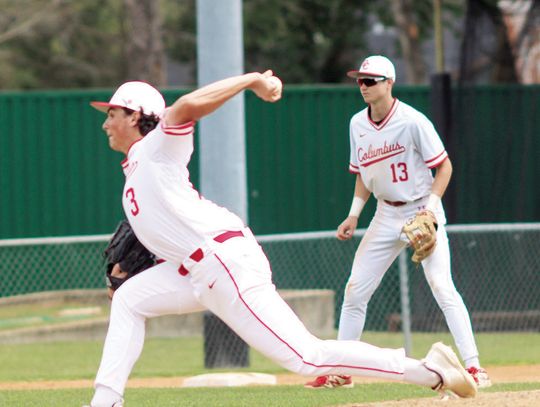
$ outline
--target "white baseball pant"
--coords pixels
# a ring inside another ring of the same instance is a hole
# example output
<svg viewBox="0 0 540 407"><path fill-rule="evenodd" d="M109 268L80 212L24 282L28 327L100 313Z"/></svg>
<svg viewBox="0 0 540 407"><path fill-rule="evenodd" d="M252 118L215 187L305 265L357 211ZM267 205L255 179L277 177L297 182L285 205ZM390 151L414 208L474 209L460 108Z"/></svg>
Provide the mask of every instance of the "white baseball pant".
<svg viewBox="0 0 540 407"><path fill-rule="evenodd" d="M427 197L422 200L396 207L379 200L376 212L355 254L351 274L347 283L340 317L338 339L343 340L358 340L363 332L368 303L386 272L398 255L407 245L406 237L401 233L402 226L420 210L422 210L427 202ZM449 244L445 226L446 220L441 204L435 213L439 223L437 233L437 245L435 251L422 262L425 276L436 301L444 314L448 326L463 360L477 357L478 353L468 311L452 280Z"/></svg>
<svg viewBox="0 0 540 407"><path fill-rule="evenodd" d="M276 291L271 279L271 270L267 258L250 231L246 229L243 237L236 237L220 244L216 243L212 248L203 248L204 258L198 262L191 262L185 267L189 272L183 277L178 272L178 267L167 263L163 263L130 279L115 293L112 303L109 329L105 343L102 361L95 381L96 385L104 385L123 395L129 374L143 347L146 318L169 314L180 314L198 311L207 308L219 317L245 341L252 347L283 367L301 375L314 376L329 374L341 374L376 377L397 380L403 380L406 357L403 349L383 349L358 341L321 340L312 335Z"/></svg>

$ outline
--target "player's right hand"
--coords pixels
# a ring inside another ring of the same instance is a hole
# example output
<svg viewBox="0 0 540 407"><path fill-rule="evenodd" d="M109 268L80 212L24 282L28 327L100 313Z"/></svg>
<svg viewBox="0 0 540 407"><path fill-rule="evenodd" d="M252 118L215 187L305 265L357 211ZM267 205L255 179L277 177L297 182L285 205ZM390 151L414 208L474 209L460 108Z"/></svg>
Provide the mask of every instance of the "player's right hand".
<svg viewBox="0 0 540 407"><path fill-rule="evenodd" d="M347 240L351 239L357 226L358 218L353 216L349 216L339 225L337 230L336 237L340 240Z"/></svg>
<svg viewBox="0 0 540 407"><path fill-rule="evenodd" d="M128 275L128 273L122 270L120 266L120 263L115 263L111 271L111 276L116 278L125 279ZM108 296L110 300L112 300L114 295L115 290L110 287L108 287Z"/></svg>
<svg viewBox="0 0 540 407"><path fill-rule="evenodd" d="M282 83L280 79L276 76L274 76L272 70L268 70L260 75L259 79L255 82L251 88L256 95L263 100L267 102L275 102L281 99L282 93Z"/></svg>

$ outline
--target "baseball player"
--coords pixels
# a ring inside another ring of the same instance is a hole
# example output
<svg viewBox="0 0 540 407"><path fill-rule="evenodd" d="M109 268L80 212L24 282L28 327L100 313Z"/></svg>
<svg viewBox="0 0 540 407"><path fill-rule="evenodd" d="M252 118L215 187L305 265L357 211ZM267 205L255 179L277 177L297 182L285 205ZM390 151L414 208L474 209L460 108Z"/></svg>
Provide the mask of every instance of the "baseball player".
<svg viewBox="0 0 540 407"><path fill-rule="evenodd" d="M448 240L445 228L446 219L441 199L451 178L452 166L442 142L432 124L423 114L392 96L392 88L396 78L394 66L390 60L383 56L375 55L365 59L358 70L348 72L348 76L356 79L363 98L369 106L353 116L350 122L350 156L349 171L357 175L350 214L337 228L337 239L350 240L357 226L358 218L371 193L377 200L376 212L355 254L350 277L346 286L340 318L338 340L358 340L363 330L368 302L381 281L385 273L401 251L410 243L402 230L408 219L413 218L419 213L433 219L433 229L437 244L432 246L421 261L425 275L434 296L444 315L457 347L467 369L479 387L489 387L491 383L486 371L481 368L468 312L452 281ZM347 376L321 376L305 385L311 387L329 387L352 386L351 378Z"/></svg>
<svg viewBox="0 0 540 407"><path fill-rule="evenodd" d="M103 126L111 148L126 155L122 165L126 180L122 195L122 202L126 216L140 242L159 258L167 261L127 280L114 295L111 306L110 322L100 366L96 378L92 407L123 406L123 394L129 374L142 349L145 318L159 315L187 313L205 307L219 317L247 343L283 367L302 375L359 375L399 380L443 391L449 390L462 397L475 397L476 385L450 348L440 343L434 344L423 361L407 358L403 349L383 349L358 341L320 340L311 334L276 291L267 258L251 232L236 215L202 197L189 181L188 165L194 147L194 126L196 121L211 113L241 91L250 90L266 102L277 102L281 97L282 83L270 70L263 73L254 72L232 77L210 84L181 97L167 109L162 94L145 82L127 82L118 88L109 102L92 102L92 106L108 114ZM148 117L159 118L157 126L146 134L141 132L140 122Z"/></svg>

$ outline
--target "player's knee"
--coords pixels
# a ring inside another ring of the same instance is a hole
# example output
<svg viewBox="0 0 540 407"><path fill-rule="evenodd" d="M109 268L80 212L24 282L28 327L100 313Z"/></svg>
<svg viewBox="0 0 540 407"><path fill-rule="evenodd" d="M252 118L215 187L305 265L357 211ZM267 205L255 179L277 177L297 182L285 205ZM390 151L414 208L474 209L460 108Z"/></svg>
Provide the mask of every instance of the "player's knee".
<svg viewBox="0 0 540 407"><path fill-rule="evenodd" d="M133 305L133 298L129 294L129 290L123 289L125 287L121 286L120 288L115 291L112 301L111 308L111 312L121 312L125 313L127 312L132 313L135 308Z"/></svg>
<svg viewBox="0 0 540 407"><path fill-rule="evenodd" d="M325 341L313 336L313 340L309 340L302 348L298 350L299 352L286 359L282 366L299 375L308 376L318 375L320 368L316 367L316 363L312 363L320 358L320 354L325 352Z"/></svg>
<svg viewBox="0 0 540 407"><path fill-rule="evenodd" d="M457 296L459 296L453 284L450 284L435 282L429 283L434 297L440 306L443 307L454 303Z"/></svg>
<svg viewBox="0 0 540 407"><path fill-rule="evenodd" d="M361 308L365 306L369 301L374 291L369 291L366 287L362 287L348 283L347 286L344 297L343 308L348 309L352 309Z"/></svg>

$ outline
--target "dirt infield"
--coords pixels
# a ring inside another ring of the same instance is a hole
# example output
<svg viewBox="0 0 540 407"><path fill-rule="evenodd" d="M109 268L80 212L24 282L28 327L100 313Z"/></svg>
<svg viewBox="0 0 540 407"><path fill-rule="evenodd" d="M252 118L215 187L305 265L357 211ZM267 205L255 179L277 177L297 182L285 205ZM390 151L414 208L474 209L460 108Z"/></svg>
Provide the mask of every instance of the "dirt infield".
<svg viewBox="0 0 540 407"><path fill-rule="evenodd" d="M540 365L528 365L526 366L506 366L492 367L488 368L491 379L495 383L530 382L540 382ZM67 381L28 381L0 382L0 390L33 390L56 389L81 388L91 388L93 384L93 380L71 380ZM181 387L185 377L173 377L169 378L133 378L129 380L127 388L156 388ZM281 374L276 375L278 385L302 385L307 379L304 377L293 374ZM382 380L376 379L360 378L356 377L354 382L358 384L367 383L373 383ZM524 393L536 393L535 397L540 397L539 392L519 392L519 394ZM401 404L383 404L386 406L403 405ZM497 405L490 402L489 405L493 407ZM423 406L428 404L415 404L413 405ZM506 405L517 405L519 404L507 403ZM513 395L515 393L504 393ZM481 396L488 396L488 394L484 394ZM466 400L462 400L459 402L466 402Z"/></svg>
<svg viewBox="0 0 540 407"><path fill-rule="evenodd" d="M510 392L498 392L490 393L480 392L476 398L472 399L461 399L444 401L437 398L410 399L398 401L358 404L350 404L339 406L340 407L431 407L435 406L452 407L470 406L481 407L529 407L537 405L540 394L540 390L534 391Z"/></svg>

